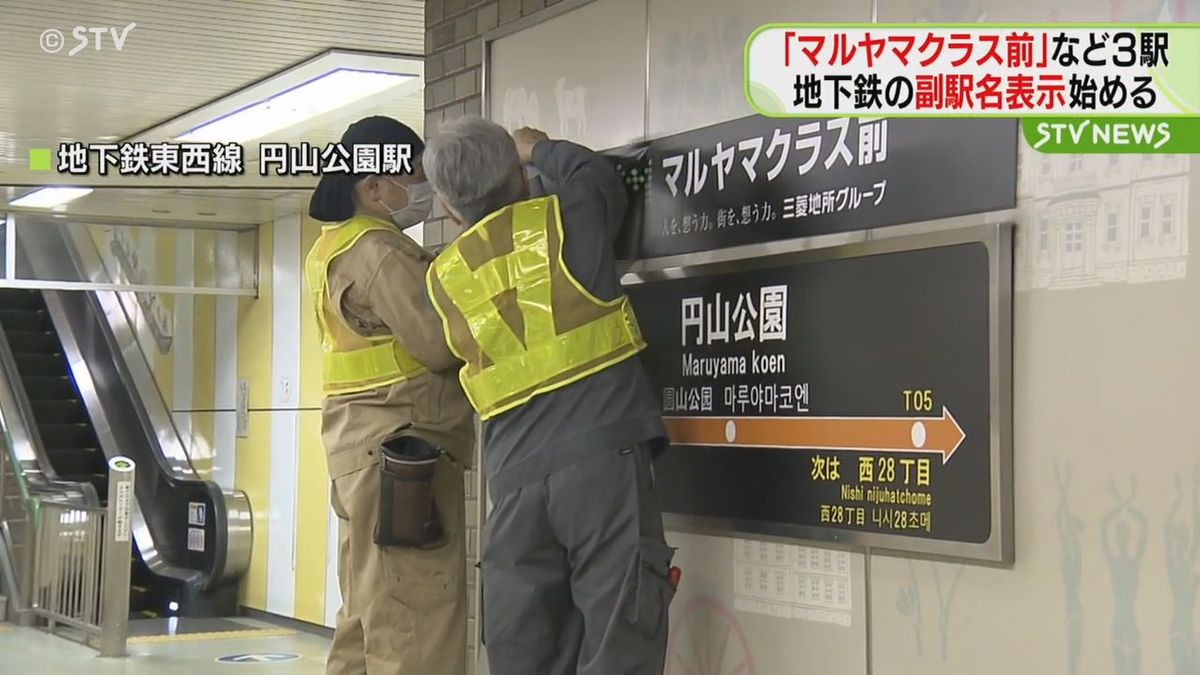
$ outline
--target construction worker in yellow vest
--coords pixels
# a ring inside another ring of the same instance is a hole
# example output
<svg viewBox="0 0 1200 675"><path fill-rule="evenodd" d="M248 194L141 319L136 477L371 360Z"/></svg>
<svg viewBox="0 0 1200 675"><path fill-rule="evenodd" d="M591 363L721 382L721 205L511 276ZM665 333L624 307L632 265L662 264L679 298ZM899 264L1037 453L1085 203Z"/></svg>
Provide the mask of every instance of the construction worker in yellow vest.
<svg viewBox="0 0 1200 675"><path fill-rule="evenodd" d="M474 415L456 379L457 362L440 334L440 320L425 293L424 276L432 256L402 231L427 219L433 197L419 166L424 143L412 129L391 118L370 116L351 125L340 141L349 154L355 146L374 146L382 159L379 174L325 174L312 197L308 215L327 224L306 258L306 273L320 331L323 366L322 438L327 454L333 508L339 518L339 577L342 602L327 663L328 674L462 675L465 671L467 606L465 572L464 471L474 457Z"/></svg>
<svg viewBox="0 0 1200 675"><path fill-rule="evenodd" d="M509 135L502 127L476 117L450 122L428 141L422 164L439 200L465 231L438 253L427 274L427 286L450 348L463 363L458 379L483 422L483 464L492 510L488 516L481 546L483 635L490 675L661 675L664 665L669 603L673 596L672 548L667 545L653 486L652 460L667 439L660 410L638 354L645 346L628 298L622 293L614 260L614 243L628 202L623 183L605 158L581 146L526 128ZM553 195L532 199L523 165L530 165L556 190Z"/></svg>

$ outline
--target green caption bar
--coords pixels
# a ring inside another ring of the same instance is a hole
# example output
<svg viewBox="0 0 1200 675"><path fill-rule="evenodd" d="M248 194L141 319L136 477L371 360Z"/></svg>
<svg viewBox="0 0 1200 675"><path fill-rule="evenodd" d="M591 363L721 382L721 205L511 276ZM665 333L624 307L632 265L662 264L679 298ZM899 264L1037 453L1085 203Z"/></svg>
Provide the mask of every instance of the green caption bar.
<svg viewBox="0 0 1200 675"><path fill-rule="evenodd" d="M1123 153L1142 154L1146 153L1189 154L1200 153L1200 117L1153 118L1149 117L1079 117L1075 118L1044 117L1040 118L1023 118L1021 122L1025 140L1034 149L1043 153L1099 153L1110 154Z"/></svg>

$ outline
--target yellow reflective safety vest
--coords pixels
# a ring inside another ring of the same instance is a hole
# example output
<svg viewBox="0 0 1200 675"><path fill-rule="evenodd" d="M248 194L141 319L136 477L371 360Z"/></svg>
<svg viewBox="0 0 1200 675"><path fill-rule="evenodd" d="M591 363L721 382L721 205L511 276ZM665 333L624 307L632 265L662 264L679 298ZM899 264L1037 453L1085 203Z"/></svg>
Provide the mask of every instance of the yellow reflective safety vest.
<svg viewBox="0 0 1200 675"><path fill-rule="evenodd" d="M365 337L358 334L342 319L328 292L328 268L332 260L349 249L364 235L371 231L384 230L395 231L395 227L372 217L358 216L340 224L326 226L307 256L305 268L307 284L313 295L323 354L323 391L326 396L344 395L389 386L424 372L425 368L403 349L393 336Z"/></svg>
<svg viewBox="0 0 1200 675"><path fill-rule="evenodd" d="M612 301L601 301L586 290L572 275L562 260L563 227L557 196L522 201L493 213L464 232L435 258L425 276L430 298L442 321L443 329L452 352L465 363L458 376L471 405L485 420L524 404L536 396L568 385L635 355L646 347L628 298L624 294Z"/></svg>

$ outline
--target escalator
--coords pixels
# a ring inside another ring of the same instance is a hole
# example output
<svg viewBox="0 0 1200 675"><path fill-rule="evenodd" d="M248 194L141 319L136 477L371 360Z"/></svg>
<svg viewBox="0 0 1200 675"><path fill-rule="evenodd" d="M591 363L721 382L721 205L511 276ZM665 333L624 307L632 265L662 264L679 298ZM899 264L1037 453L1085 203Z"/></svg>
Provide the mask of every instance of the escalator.
<svg viewBox="0 0 1200 675"><path fill-rule="evenodd" d="M237 586L248 565L250 532L248 503L243 493L224 490L197 477L130 327L128 307L115 292L51 291L0 288L0 376L7 379L17 410L2 410L5 421L19 414L37 459L25 463L25 471L44 475L53 485L69 487L82 501L106 505L108 459L118 455L130 457L137 465L132 523L130 617L134 618L231 616L237 613ZM76 250L90 244L52 225L22 231L22 273L83 281L96 279L94 244L90 261Z"/></svg>
<svg viewBox="0 0 1200 675"><path fill-rule="evenodd" d="M33 417L32 433L39 439L50 468L59 480L92 487L97 505L105 506L107 502L107 463L79 391L70 374L69 365L41 292L21 289L0 289L0 324L17 369L16 385L23 390ZM173 582L155 579L134 549L132 553L130 613L135 618L156 618L162 616L162 607L169 606ZM83 495L91 493L84 487Z"/></svg>
<svg viewBox="0 0 1200 675"><path fill-rule="evenodd" d="M92 484L101 503L105 501L107 484L105 459L81 398L69 371L69 366L40 292L20 289L0 289L0 327L4 332L18 370L18 379L32 408L34 425L50 464L60 480Z"/></svg>

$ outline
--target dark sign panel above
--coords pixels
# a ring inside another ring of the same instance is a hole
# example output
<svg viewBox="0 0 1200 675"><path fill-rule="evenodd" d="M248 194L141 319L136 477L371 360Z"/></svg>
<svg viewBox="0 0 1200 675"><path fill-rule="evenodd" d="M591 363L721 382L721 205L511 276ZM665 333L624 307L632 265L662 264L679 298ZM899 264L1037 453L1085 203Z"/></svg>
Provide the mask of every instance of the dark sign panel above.
<svg viewBox="0 0 1200 675"><path fill-rule="evenodd" d="M753 116L606 152L617 165L631 192L631 212L624 237L623 258L650 258L817 235L853 231L1015 207L1018 139L1017 121L1002 119L870 119L848 118L803 120L773 119Z"/></svg>

